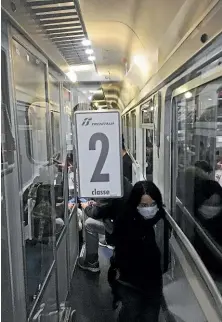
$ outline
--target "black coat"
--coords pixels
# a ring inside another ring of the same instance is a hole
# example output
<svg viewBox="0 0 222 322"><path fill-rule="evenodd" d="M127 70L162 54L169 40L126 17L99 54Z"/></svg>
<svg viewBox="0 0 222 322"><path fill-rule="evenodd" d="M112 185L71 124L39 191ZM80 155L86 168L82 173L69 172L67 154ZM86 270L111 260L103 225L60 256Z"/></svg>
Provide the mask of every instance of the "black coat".
<svg viewBox="0 0 222 322"><path fill-rule="evenodd" d="M153 219L146 220L136 211L129 210L124 215L124 216L117 221L114 233L115 239L115 247L114 264L120 274L120 280L128 283L141 290L146 293L162 292L162 276L160 258L160 252L156 242L154 228L154 226L160 219L165 217L165 212L163 209L157 213Z"/></svg>
<svg viewBox="0 0 222 322"><path fill-rule="evenodd" d="M117 217L123 213L125 204L129 197L132 189L132 185L125 176L123 182L124 194L122 198L97 199L95 205L91 205L85 208L85 214L89 217L99 220L101 219L104 220L108 219L115 220L116 220Z"/></svg>

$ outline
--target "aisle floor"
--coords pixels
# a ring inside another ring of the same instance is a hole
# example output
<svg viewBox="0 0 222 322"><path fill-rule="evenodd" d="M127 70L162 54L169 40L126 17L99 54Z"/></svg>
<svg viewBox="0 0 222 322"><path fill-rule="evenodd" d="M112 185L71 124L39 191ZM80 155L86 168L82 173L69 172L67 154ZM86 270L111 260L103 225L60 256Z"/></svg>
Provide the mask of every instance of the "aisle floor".
<svg viewBox="0 0 222 322"><path fill-rule="evenodd" d="M109 266L109 260L112 254L112 251L103 247L99 247L99 257L101 273L100 274L96 274L84 271L76 267L73 279L71 285L71 290L69 299L69 303L72 308L76 310L76 322L115 322L114 312L112 309L112 299L111 290L108 284L107 279L107 273Z"/></svg>

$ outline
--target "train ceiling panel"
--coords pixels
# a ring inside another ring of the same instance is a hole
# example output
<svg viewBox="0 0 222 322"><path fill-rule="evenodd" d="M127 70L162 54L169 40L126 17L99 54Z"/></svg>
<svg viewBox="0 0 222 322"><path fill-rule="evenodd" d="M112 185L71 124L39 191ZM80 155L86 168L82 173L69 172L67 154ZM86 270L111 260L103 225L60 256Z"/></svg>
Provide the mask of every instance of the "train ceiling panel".
<svg viewBox="0 0 222 322"><path fill-rule="evenodd" d="M86 30L80 16L77 11L73 1L61 0L26 0L26 3L35 19L41 27L45 32L48 38L55 44L66 60L69 65L82 64L88 64L93 63L88 60L88 55L85 53L86 47L83 46L82 41L83 39L87 38Z"/></svg>
<svg viewBox="0 0 222 322"><path fill-rule="evenodd" d="M137 95L146 83L159 69L181 40L211 5L218 1L210 0L122 0L114 0L110 1L98 0L81 0L80 4L84 22L95 52L97 69L102 74L108 74L120 77L120 94L123 105L126 105ZM104 88L105 95L107 96Z"/></svg>

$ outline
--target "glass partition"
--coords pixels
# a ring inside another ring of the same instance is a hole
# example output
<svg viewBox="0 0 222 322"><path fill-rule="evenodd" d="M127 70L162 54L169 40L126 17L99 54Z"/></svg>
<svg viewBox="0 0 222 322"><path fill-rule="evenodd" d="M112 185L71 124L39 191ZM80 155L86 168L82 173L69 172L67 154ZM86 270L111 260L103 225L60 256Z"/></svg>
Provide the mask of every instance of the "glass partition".
<svg viewBox="0 0 222 322"><path fill-rule="evenodd" d="M33 303L41 289L45 278L54 260L53 246L54 220L54 204L52 179L50 176L51 171L49 162L50 158L50 130L47 126L46 91L46 65L37 57L13 39L12 50L14 79L16 106L19 147L21 181L20 185L23 208L23 215L25 226L25 259L26 263L27 307L29 312Z"/></svg>
<svg viewBox="0 0 222 322"><path fill-rule="evenodd" d="M127 142L126 146L129 150L131 142L130 131L130 123L129 114L127 114L126 117L126 144Z"/></svg>
<svg viewBox="0 0 222 322"><path fill-rule="evenodd" d="M176 144L174 148L176 164L174 171L176 207L174 213L175 219L194 246L202 260L208 269L221 292L222 292L222 236L221 232L222 222L222 183L221 179L222 175L222 139L222 77L213 81L192 89L174 98L175 121L174 125L175 131L175 140Z"/></svg>
<svg viewBox="0 0 222 322"><path fill-rule="evenodd" d="M55 194L56 216L56 238L58 239L62 230L65 225L65 211L64 188L64 176L65 166L64 168L65 160L63 157L61 143L62 134L61 130L61 126L60 99L60 86L59 82L53 76L49 74L49 104L51 120L52 143L52 147L54 170L54 188Z"/></svg>
<svg viewBox="0 0 222 322"><path fill-rule="evenodd" d="M144 167L143 165L144 170L144 174L147 180L151 180L152 182L153 176L153 129L150 129L144 128L143 131L144 156L143 161L144 159Z"/></svg>
<svg viewBox="0 0 222 322"><path fill-rule="evenodd" d="M136 112L132 112L131 116L132 118L132 149L133 147L132 153L134 158L136 159Z"/></svg>

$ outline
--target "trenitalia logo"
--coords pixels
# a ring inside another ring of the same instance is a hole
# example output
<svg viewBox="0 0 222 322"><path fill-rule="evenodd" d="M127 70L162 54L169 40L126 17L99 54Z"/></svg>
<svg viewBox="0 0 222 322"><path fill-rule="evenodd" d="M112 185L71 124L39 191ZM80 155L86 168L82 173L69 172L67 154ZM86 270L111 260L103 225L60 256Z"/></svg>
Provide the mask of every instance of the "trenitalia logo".
<svg viewBox="0 0 222 322"><path fill-rule="evenodd" d="M85 118L83 121L82 126L88 126L90 122L92 119L93 118Z"/></svg>
<svg viewBox="0 0 222 322"><path fill-rule="evenodd" d="M92 122L91 125L94 126L110 125L114 125L114 122L110 122L105 121L101 122ZM85 118L82 123L82 126L86 126L90 125L90 123L92 120L92 118Z"/></svg>

